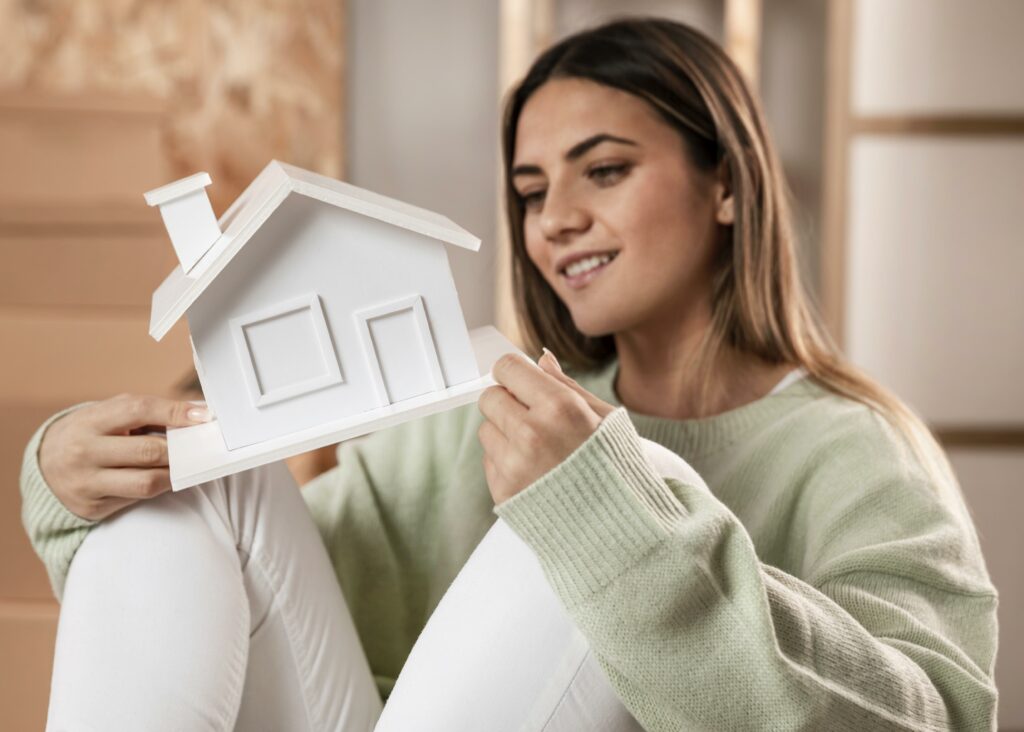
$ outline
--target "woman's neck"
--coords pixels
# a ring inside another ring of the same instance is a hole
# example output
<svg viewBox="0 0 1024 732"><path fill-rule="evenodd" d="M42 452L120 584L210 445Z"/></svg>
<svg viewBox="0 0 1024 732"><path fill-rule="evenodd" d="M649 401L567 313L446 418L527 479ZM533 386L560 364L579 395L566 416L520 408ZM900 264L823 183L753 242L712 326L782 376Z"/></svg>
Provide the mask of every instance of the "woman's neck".
<svg viewBox="0 0 1024 732"><path fill-rule="evenodd" d="M615 334L619 371L614 388L622 404L632 411L653 416L679 420L708 417L734 409L763 397L793 368L792 364L770 364L758 358L724 347L709 372L710 379L705 404L700 403L701 386L697 380L698 357L704 334L711 323L704 323L667 338L666 330Z"/></svg>

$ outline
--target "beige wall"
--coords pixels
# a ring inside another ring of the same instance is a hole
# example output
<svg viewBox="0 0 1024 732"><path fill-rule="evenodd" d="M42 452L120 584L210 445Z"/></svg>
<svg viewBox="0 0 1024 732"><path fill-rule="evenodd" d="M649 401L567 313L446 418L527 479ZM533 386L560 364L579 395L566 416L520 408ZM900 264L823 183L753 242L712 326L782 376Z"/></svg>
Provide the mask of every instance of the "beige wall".
<svg viewBox="0 0 1024 732"><path fill-rule="evenodd" d="M961 434L1024 433L1024 296L1024 237L1019 220L1024 197L1024 49L1019 36L1024 24L1024 3L1008 0L900 0L852 0L849 112L853 133L848 146L848 175L845 200L845 326L847 351L853 360L906 400L943 433L955 427ZM1020 476L1024 463L1024 447L1018 438L1005 439L1003 447L954 447L950 455L978 529L992 578L1000 594L1000 639L996 679L1001 691L1000 728L1024 730L1024 696L1017 693L1024 675L1024 577L1018 565L1024 553L1024 535L1019 526L1024 507Z"/></svg>
<svg viewBox="0 0 1024 732"><path fill-rule="evenodd" d="M427 4L390 0L349 0L348 155L348 181L444 214L482 239L481 251L475 253L449 247L449 256L467 323L470 328L494 322L493 294L496 220L498 141L498 3L466 0L436 0Z"/></svg>

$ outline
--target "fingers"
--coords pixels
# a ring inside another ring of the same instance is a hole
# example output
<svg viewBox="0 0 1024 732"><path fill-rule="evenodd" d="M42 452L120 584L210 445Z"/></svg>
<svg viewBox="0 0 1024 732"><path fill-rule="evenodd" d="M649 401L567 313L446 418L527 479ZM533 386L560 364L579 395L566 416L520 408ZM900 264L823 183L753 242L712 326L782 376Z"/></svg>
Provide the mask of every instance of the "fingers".
<svg viewBox="0 0 1024 732"><path fill-rule="evenodd" d="M500 461L503 455L508 441L504 434L492 422L484 421L478 430L478 436L485 453L485 458L495 461Z"/></svg>
<svg viewBox="0 0 1024 732"><path fill-rule="evenodd" d="M209 421L210 417L208 409L201 405L197 405L187 401L173 400L151 395L121 395L94 405L90 408L90 417L96 428L107 434L125 434L134 429L151 425L159 427L184 427Z"/></svg>
<svg viewBox="0 0 1024 732"><path fill-rule="evenodd" d="M484 417L506 436L512 434L512 425L524 418L527 408L514 397L503 386L493 386L485 390L478 399L478 407Z"/></svg>
<svg viewBox="0 0 1024 732"><path fill-rule="evenodd" d="M102 471L100 487L104 497L121 498L137 500L153 498L171 489L169 469L165 468L142 469L138 468L119 468Z"/></svg>
<svg viewBox="0 0 1024 732"><path fill-rule="evenodd" d="M92 472L82 477L82 483L68 492L55 492L63 504L73 513L83 518L95 521L104 519L115 512L144 499L153 498L171 489L169 470L165 468L148 469L128 468L109 468Z"/></svg>
<svg viewBox="0 0 1024 732"><path fill-rule="evenodd" d="M586 402L602 419L613 411L615 407L588 391L563 372L560 365L552 352L545 348L544 352L538 361L538 365L547 373L561 383L566 385L582 397Z"/></svg>
<svg viewBox="0 0 1024 732"><path fill-rule="evenodd" d="M553 375L559 375L564 376L564 373L557 359L551 351L545 347L542 347L543 354L538 361L538 365L539 365L546 370Z"/></svg>
<svg viewBox="0 0 1024 732"><path fill-rule="evenodd" d="M529 408L549 401L557 395L559 387L554 378L532 362L517 354L509 353L499 358L492 368L492 374L497 382L508 389L516 399Z"/></svg>
<svg viewBox="0 0 1024 732"><path fill-rule="evenodd" d="M144 468L165 467L169 465L166 437L155 435L151 436L100 436L91 445L92 454L89 461L94 465L101 467L140 467Z"/></svg>

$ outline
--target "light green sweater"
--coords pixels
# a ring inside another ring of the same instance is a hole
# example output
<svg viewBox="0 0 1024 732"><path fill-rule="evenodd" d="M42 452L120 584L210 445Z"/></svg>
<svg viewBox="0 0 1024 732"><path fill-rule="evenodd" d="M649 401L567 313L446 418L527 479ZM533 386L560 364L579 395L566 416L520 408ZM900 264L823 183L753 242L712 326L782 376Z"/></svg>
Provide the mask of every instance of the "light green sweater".
<svg viewBox="0 0 1024 732"><path fill-rule="evenodd" d="M677 422L616 410L571 457L518 495L495 509L485 483L476 431L482 418L474 405L401 426L339 447L340 465L305 486L303 493L325 542L383 697L387 696L420 631L468 556L499 514L534 549L559 597L588 639L618 695L647 730L994 729L997 695L993 682L997 600L957 484L930 479L892 429L877 415L804 379L768 397L712 418ZM70 562L91 524L69 513L52 495L39 472L36 454L43 426L27 448L22 483L25 526L59 597ZM638 432L684 457L705 480L713 493L657 476L641 454ZM579 380L591 391L615 405L613 364Z"/></svg>

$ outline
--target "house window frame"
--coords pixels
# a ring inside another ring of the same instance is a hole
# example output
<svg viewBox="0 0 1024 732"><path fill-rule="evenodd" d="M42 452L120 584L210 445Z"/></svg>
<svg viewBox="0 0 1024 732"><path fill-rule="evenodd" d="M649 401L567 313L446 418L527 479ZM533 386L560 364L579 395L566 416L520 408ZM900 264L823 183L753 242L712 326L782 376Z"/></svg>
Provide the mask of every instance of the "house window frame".
<svg viewBox="0 0 1024 732"><path fill-rule="evenodd" d="M315 292L288 299L230 320L230 327L247 390L254 407L259 408L289 400L332 386L345 383L332 341L320 298ZM308 311L312 322L315 341L322 359L324 372L313 377L265 392L261 388L257 374L254 355L244 329L264 321L298 312L304 310Z"/></svg>

